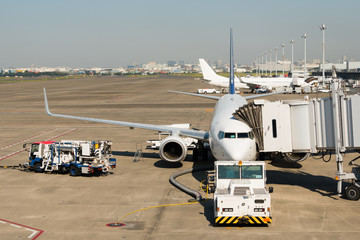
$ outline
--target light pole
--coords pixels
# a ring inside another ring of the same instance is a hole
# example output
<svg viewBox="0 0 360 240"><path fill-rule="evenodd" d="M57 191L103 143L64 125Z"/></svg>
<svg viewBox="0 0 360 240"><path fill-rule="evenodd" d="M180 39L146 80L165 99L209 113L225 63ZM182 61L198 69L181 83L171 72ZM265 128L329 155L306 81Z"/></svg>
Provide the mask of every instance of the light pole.
<svg viewBox="0 0 360 240"><path fill-rule="evenodd" d="M292 49L291 65L291 72L293 77L293 69L294 59L293 61L294 58L293 57L294 53L293 48L294 40L291 40L290 42Z"/></svg>
<svg viewBox="0 0 360 240"><path fill-rule="evenodd" d="M264 71L264 53L261 54L261 60L262 58L261 63L262 61L261 71L261 75L263 75Z"/></svg>
<svg viewBox="0 0 360 240"><path fill-rule="evenodd" d="M260 56L262 55L258 55L258 76L260 76Z"/></svg>
<svg viewBox="0 0 360 240"><path fill-rule="evenodd" d="M304 40L304 81L306 78L306 40L307 36L305 32L302 36L302 37Z"/></svg>
<svg viewBox="0 0 360 240"><path fill-rule="evenodd" d="M323 37L322 50L323 54L322 65L322 81L323 83L322 84L324 88L325 84L325 31L327 28L323 23L320 27L319 25L321 31L323 32Z"/></svg>
<svg viewBox="0 0 360 240"><path fill-rule="evenodd" d="M258 73L257 68L258 70L257 61L258 63L258 58L256 55L254 62L253 60L253 65L256 70L256 76Z"/></svg>
<svg viewBox="0 0 360 240"><path fill-rule="evenodd" d="M284 77L284 49L285 45L283 42L282 47L282 74Z"/></svg>
<svg viewBox="0 0 360 240"><path fill-rule="evenodd" d="M274 50L275 52L275 74L277 77L277 49L278 51L277 45Z"/></svg>
<svg viewBox="0 0 360 240"><path fill-rule="evenodd" d="M272 72L272 54L271 56L272 51L270 48L269 52L269 56L270 64L269 69L270 67L269 71L270 73L269 74L271 78Z"/></svg>
<svg viewBox="0 0 360 240"><path fill-rule="evenodd" d="M267 51L265 51L265 63L266 67L265 72L265 76L267 76L268 67L267 66Z"/></svg>

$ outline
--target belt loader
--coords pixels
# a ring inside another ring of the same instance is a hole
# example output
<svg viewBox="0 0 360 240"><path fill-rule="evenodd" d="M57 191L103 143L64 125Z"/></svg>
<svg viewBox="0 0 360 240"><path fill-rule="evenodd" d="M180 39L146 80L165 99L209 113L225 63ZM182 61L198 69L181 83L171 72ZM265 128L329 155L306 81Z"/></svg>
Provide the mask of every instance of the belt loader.
<svg viewBox="0 0 360 240"><path fill-rule="evenodd" d="M111 149L112 141L83 141L63 140L60 142L54 142L50 141L36 142L32 143L30 148L28 161L26 161L24 165L35 172L53 172L65 173L69 172L70 176L77 176L82 174L103 173L108 173L111 169L116 167L116 159L112 158Z"/></svg>
<svg viewBox="0 0 360 240"><path fill-rule="evenodd" d="M271 186L268 191L265 186L266 182L265 162L255 161L241 161L237 162L229 161L215 161L215 169L214 186L211 186L209 179L213 178L208 174L208 179L209 189L214 190L214 216L216 225L239 224L270 224L272 221L270 205L270 193L274 190Z"/></svg>

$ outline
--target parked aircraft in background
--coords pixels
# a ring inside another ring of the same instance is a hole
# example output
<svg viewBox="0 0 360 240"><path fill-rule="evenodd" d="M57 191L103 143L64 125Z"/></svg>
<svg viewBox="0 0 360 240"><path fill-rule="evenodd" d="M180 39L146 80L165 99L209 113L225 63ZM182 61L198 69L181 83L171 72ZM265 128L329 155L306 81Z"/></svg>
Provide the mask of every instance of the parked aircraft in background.
<svg viewBox="0 0 360 240"><path fill-rule="evenodd" d="M209 84L215 86L223 88L228 88L229 86L229 78L221 76L215 73L214 71L208 64L204 59L200 58L199 61L200 65L203 75L203 80ZM235 76L234 78L235 88L235 89L246 88L250 88L246 85L248 84L241 83L239 78Z"/></svg>
<svg viewBox="0 0 360 240"><path fill-rule="evenodd" d="M269 90L280 87L290 87L299 86L303 87L309 85L313 85L318 82L316 78L309 78L305 80L303 76L294 75L294 78L284 77L258 77L254 76L242 77L236 77L234 78L236 89L241 88L245 88L253 90L259 88L267 89ZM225 77L219 75L209 66L205 60L201 58L199 60L201 68L203 75L203 80L211 85L217 86L223 88L227 87L228 79Z"/></svg>

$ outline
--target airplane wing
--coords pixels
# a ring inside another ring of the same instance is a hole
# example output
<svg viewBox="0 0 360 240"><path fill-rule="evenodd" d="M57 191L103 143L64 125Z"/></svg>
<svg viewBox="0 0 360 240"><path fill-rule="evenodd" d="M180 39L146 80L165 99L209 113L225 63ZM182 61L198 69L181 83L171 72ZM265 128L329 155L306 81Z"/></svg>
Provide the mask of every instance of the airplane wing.
<svg viewBox="0 0 360 240"><path fill-rule="evenodd" d="M169 90L169 92L177 93L182 94L194 96L205 98L214 99L214 100L218 100L222 97L216 96L212 96L201 94L192 93L176 91ZM245 100L257 98L264 97L277 94L284 93L283 91L281 92L277 92L264 94L260 94L249 96L244 96Z"/></svg>
<svg viewBox="0 0 360 240"><path fill-rule="evenodd" d="M75 116L58 114L54 114L50 112L48 104L46 92L45 88L43 89L44 93L45 109L47 114L50 116L80 120L109 124L125 126L132 128L140 128L145 129L162 132L168 132L174 134L178 134L184 136L190 137L201 140L208 140L208 132L204 131L196 130L181 128L171 127L164 125L159 125L145 124L129 122L110 120L91 118Z"/></svg>
<svg viewBox="0 0 360 240"><path fill-rule="evenodd" d="M201 94L194 93L184 92L179 91L167 90L170 92L182 94L188 95L201 97L206 98L217 100L218 100L222 97L215 96L212 96Z"/></svg>
<svg viewBox="0 0 360 240"><path fill-rule="evenodd" d="M244 84L248 85L248 87L252 89L260 85L258 84L257 84L245 81L240 77L239 78L240 82Z"/></svg>
<svg viewBox="0 0 360 240"><path fill-rule="evenodd" d="M259 94L250 96L246 96L244 97L246 100L251 99L262 97L264 97L277 94L286 93L283 91L279 92L276 92L264 94Z"/></svg>

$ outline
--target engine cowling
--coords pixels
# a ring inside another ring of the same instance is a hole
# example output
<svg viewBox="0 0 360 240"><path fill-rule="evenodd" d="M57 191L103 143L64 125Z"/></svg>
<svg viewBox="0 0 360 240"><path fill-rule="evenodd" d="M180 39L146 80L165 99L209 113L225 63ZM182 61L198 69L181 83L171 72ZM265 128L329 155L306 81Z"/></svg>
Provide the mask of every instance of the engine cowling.
<svg viewBox="0 0 360 240"><path fill-rule="evenodd" d="M166 138L162 141L162 142L159 149L159 154L161 158L162 159L171 162L177 162L181 161L185 159L187 155L187 146L183 138L176 136L170 136Z"/></svg>
<svg viewBox="0 0 360 240"><path fill-rule="evenodd" d="M283 153L282 158L283 156L283 159L289 162L300 162L306 160L310 154L308 153Z"/></svg>

